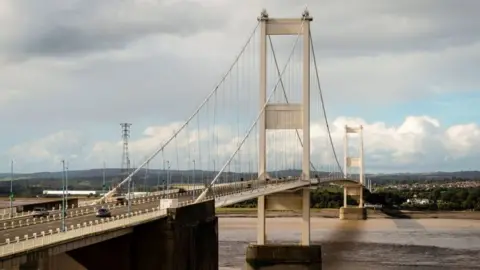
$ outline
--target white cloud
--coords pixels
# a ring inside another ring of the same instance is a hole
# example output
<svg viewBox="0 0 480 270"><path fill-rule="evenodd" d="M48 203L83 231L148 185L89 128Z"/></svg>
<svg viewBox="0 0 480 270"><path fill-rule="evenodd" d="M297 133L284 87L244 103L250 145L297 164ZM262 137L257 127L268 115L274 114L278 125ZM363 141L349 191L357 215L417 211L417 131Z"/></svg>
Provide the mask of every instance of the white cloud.
<svg viewBox="0 0 480 270"><path fill-rule="evenodd" d="M468 169L474 167L480 155L480 127L475 124L467 124L444 127L438 120L428 116L408 116L400 126L390 126L382 122L368 123L360 118L339 117L332 122L332 135L339 159L343 167L343 141L345 125L355 126L364 125L364 135L365 161L367 172L400 171L426 171ZM61 159L76 156L75 162L80 168L98 167L105 159L110 167L119 167L122 145L121 141L93 141L89 144L77 133L70 131L50 135L42 139L13 147L10 151L17 158L17 162L46 166L45 168L53 170L59 166L55 163ZM177 168L177 152L181 169L192 169L192 160L196 159L196 169L212 169L215 158L217 171L236 149L239 141L243 136L238 137L234 127L223 126L209 132L205 129L200 131L200 144L195 130L184 131L165 148L163 156L159 154L149 166L157 168L162 167L163 160L169 160L173 170ZM278 130L275 134L268 133L268 160L270 169L280 169L299 168L301 163L300 146L293 131L287 133ZM165 126L148 127L145 131L143 137L130 142L131 159L138 165L160 145L172 136L174 130L178 130L180 123L175 123ZM323 123L311 123L312 161L316 167L324 170L335 165ZM245 143L231 165L232 170L237 166L241 166L242 170L256 168L258 159L256 138L252 135ZM358 141L352 140L349 144L353 154L358 150Z"/></svg>
<svg viewBox="0 0 480 270"><path fill-rule="evenodd" d="M13 157L16 164L15 166L17 171L30 171L34 169L38 171L53 170L57 171L61 169L61 159L69 160L73 166L78 166L77 160L84 158L86 152L84 148L86 140L80 133L69 130L54 133L40 139L23 143L12 147L9 151L9 156Z"/></svg>

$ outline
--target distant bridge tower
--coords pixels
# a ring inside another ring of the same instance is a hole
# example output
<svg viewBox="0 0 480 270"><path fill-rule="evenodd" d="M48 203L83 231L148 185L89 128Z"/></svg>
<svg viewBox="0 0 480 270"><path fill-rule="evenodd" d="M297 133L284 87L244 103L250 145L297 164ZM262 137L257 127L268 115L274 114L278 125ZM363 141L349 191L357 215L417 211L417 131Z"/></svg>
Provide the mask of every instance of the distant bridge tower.
<svg viewBox="0 0 480 270"><path fill-rule="evenodd" d="M354 184L344 184L344 202L343 207L341 207L339 215L341 219L353 219L366 218L366 212L364 208L363 196L364 180L364 170L363 137L363 126L354 127L350 127L346 125L345 127L344 148L344 178L347 179L348 177L348 168L359 168L359 182ZM349 157L349 147L348 140L349 134L359 134L360 143L359 150L359 156L355 157ZM357 197L358 199L358 207L353 208L348 205L348 196Z"/></svg>
<svg viewBox="0 0 480 270"><path fill-rule="evenodd" d="M348 168L360 168L359 175L359 183L363 185L364 183L364 165L363 132L363 126L361 125L358 127L350 127L346 125L345 126L344 149L344 179L348 178ZM349 157L349 134L359 134L360 141L359 152L359 157Z"/></svg>
<svg viewBox="0 0 480 270"><path fill-rule="evenodd" d="M310 50L311 46L310 31L310 23L313 19L307 10L304 11L301 18L290 18L288 19L270 18L264 9L258 19L260 23L260 79L259 108L261 112L267 100L267 38L271 35L301 35L303 45L302 82L302 102L298 104L293 103L269 104L266 107L259 120L259 156L258 179L263 181L268 177L266 169L266 153L266 133L267 129L303 129L303 135L302 173L301 180L310 181ZM284 202L286 207L298 207L302 212L302 230L301 245L310 245L310 188L304 188L299 195L286 192L282 194L278 193L268 197L262 196L258 197L258 214L257 245L264 245L266 240L266 224L265 215L266 209L273 209ZM294 201L299 202L299 205L293 202L289 203L287 198L295 198Z"/></svg>

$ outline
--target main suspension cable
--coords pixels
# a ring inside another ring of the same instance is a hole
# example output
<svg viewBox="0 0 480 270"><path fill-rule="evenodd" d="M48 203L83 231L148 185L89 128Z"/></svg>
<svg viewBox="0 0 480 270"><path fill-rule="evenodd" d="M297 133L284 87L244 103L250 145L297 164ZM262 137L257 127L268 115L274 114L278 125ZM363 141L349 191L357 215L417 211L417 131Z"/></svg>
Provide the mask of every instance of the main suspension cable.
<svg viewBox="0 0 480 270"><path fill-rule="evenodd" d="M254 37L257 30L261 22L257 22L256 26L249 36L246 42L242 48L232 64L224 75L220 81L197 108L194 112L185 122L164 144L157 148L157 150L139 166L114 188L110 191L104 194L102 197L95 201L95 203L100 202L114 194L118 188L128 181L149 162L171 142L199 112L210 99L214 95L230 73L250 43L252 37Z"/></svg>
<svg viewBox="0 0 480 270"><path fill-rule="evenodd" d="M331 132L326 112L325 104L324 102L322 90L319 77L318 70L313 42L313 38L312 40L310 29L309 34L311 47L312 51L312 55L314 63L315 70L316 76L316 80L319 91L324 118L331 146L335 159L336 162L341 173L341 171L343 171L342 167L340 164L335 148L331 134Z"/></svg>

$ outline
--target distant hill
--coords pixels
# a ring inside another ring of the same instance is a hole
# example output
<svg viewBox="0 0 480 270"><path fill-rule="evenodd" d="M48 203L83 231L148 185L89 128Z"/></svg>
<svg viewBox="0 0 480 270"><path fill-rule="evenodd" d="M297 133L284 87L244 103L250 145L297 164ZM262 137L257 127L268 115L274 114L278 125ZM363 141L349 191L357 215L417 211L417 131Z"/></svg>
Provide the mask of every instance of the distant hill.
<svg viewBox="0 0 480 270"><path fill-rule="evenodd" d="M147 172L146 169L142 169L132 180L132 185L135 189L140 191L147 190L158 190L165 187L167 182L176 183L194 183L203 185L211 181L217 172L196 170L194 173L191 169L182 171L174 170L165 171L156 169L152 169ZM458 172L439 172L417 173L375 174L368 174L367 177L371 179L372 183L381 185L396 184L404 184L410 182L441 181L454 179L457 180L480 180L480 171L460 171ZM104 188L112 188L126 177L119 168L111 168L105 170L105 187L103 184L103 169L76 170L68 171L68 190L101 190ZM15 180L13 183L13 190L17 197L25 196L30 197L42 194L43 190L59 190L63 188L62 172L37 172L31 173L15 174ZM223 172L220 181L238 181L242 178L247 179L251 179L256 177L256 172L246 173ZM0 197L6 197L10 192L10 173L0 173ZM281 171L268 172L273 177L282 177L300 175L301 170L285 170ZM312 178L316 175L323 177L328 176L329 172L312 172Z"/></svg>
<svg viewBox="0 0 480 270"><path fill-rule="evenodd" d="M24 173L15 173L14 178L17 179L62 179L63 172L59 172L46 172ZM68 178L84 178L101 177L103 174L103 169L91 169L87 170L68 170ZM105 172L106 177L111 177L120 175L121 170L116 168L111 169L106 169ZM10 179L10 173L0 173L0 178L3 180Z"/></svg>
<svg viewBox="0 0 480 270"><path fill-rule="evenodd" d="M445 172L440 171L436 172L412 173L371 174L367 174L367 177L377 180L388 179L399 179L410 180L425 179L448 179L457 178L480 179L480 171L467 171ZM38 179L62 179L62 171L58 172L46 172L24 173L18 173L14 174L15 180ZM103 169L90 169L88 170L74 170L68 171L68 175L69 179L78 179L101 178L103 175ZM273 178L274 176L283 177L291 175L301 175L301 170L283 170L281 171L268 172ZM110 168L105 170L105 174L107 178L117 177L121 175L121 168ZM186 176L194 175L192 170L182 170L178 171L173 169L169 171L172 174L182 174ZM150 169L148 172L149 176L166 174L167 171L156 169ZM10 173L0 173L0 181L10 181ZM214 171L206 171L196 170L195 173L198 177L200 174L209 175L213 175ZM316 173L320 176L324 176L328 175L328 172L319 171L321 172L312 172L312 178ZM141 169L137 175L142 176L146 174L146 169ZM234 175L237 173L232 173L230 174Z"/></svg>
<svg viewBox="0 0 480 270"><path fill-rule="evenodd" d="M375 174L367 175L371 178L377 180L408 180L434 180L453 179L457 178L468 179L480 179L480 171L467 171L445 172L439 171L437 172L411 173L404 173L382 174Z"/></svg>

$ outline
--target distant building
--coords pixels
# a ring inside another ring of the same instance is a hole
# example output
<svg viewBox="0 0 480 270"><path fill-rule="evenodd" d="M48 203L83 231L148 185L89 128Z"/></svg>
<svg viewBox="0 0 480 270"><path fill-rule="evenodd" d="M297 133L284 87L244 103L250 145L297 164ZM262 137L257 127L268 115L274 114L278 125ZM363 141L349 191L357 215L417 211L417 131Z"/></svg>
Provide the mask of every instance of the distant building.
<svg viewBox="0 0 480 270"><path fill-rule="evenodd" d="M410 204L425 205L430 203L430 200L428 199L413 198L411 199L407 199L407 203Z"/></svg>
<svg viewBox="0 0 480 270"><path fill-rule="evenodd" d="M85 196L90 197L99 196L103 195L104 192L100 191L90 190L69 190L65 193L69 196ZM44 190L43 192L43 196L48 197L59 197L63 195L64 191L60 190Z"/></svg>
<svg viewBox="0 0 480 270"><path fill-rule="evenodd" d="M383 207L383 205L381 204L374 204L364 203L364 208L369 208L378 209L382 209Z"/></svg>

